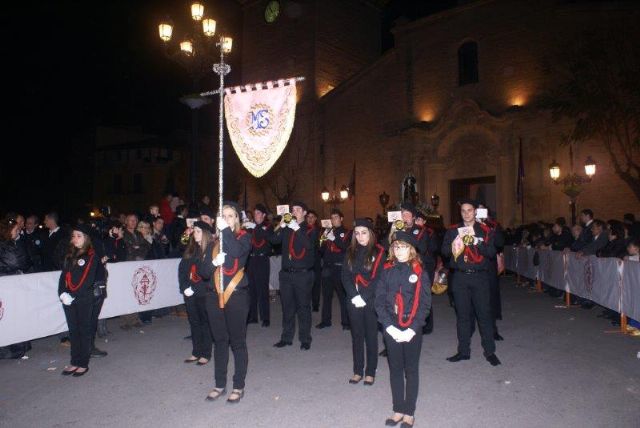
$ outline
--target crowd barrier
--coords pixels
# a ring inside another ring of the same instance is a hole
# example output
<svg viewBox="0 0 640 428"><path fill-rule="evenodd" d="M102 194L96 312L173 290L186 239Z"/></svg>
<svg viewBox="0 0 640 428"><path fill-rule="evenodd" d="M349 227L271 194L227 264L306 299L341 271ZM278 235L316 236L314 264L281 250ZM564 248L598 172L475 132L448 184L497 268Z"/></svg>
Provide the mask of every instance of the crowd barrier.
<svg viewBox="0 0 640 428"><path fill-rule="evenodd" d="M567 305L571 294L590 300L604 307L614 310L622 315L640 321L640 263L632 261L623 261L617 258L600 258L593 256L577 257L575 253L567 253L556 251L519 247L505 247L504 252L506 269L519 275L567 292Z"/></svg>
<svg viewBox="0 0 640 428"><path fill-rule="evenodd" d="M0 277L0 347L55 334L68 330L62 306L58 296L58 284L61 272L51 272ZM108 281L108 296L101 311L100 318L105 318L183 304L183 298L179 291L177 277L178 259L135 262L123 262L107 265L109 274Z"/></svg>

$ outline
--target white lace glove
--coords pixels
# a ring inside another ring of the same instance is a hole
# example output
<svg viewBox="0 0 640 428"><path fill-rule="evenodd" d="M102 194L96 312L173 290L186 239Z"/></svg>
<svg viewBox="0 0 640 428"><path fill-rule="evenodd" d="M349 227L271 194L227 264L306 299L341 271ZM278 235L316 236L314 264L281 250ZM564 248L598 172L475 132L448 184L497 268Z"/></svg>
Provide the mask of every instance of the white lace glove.
<svg viewBox="0 0 640 428"><path fill-rule="evenodd" d="M224 264L226 253L222 252L221 252L214 258L212 262L214 266L218 267Z"/></svg>
<svg viewBox="0 0 640 428"><path fill-rule="evenodd" d="M335 235L333 231L330 231L326 236L326 238L330 241L334 241L335 239Z"/></svg>
<svg viewBox="0 0 640 428"><path fill-rule="evenodd" d="M357 295L351 299L352 304L357 308L361 308L366 306L366 302L364 301L360 295Z"/></svg>
<svg viewBox="0 0 640 428"><path fill-rule="evenodd" d="M69 293L65 292L59 296L62 303L67 306L71 305L74 300L75 300Z"/></svg>
<svg viewBox="0 0 640 428"><path fill-rule="evenodd" d="M392 325L386 328L386 332L395 340L398 342L402 341L400 340L399 340L402 334L402 333L399 329Z"/></svg>
<svg viewBox="0 0 640 428"><path fill-rule="evenodd" d="M300 227L298 223L297 220L293 219L288 225L288 227L292 229L293 231L297 231L301 228Z"/></svg>
<svg viewBox="0 0 640 428"><path fill-rule="evenodd" d="M226 221L223 217L217 217L216 221L216 225L219 230L221 231L229 227L229 226Z"/></svg>
<svg viewBox="0 0 640 428"><path fill-rule="evenodd" d="M194 295L194 291L193 291L192 287L188 287L188 288L184 290L184 294L186 297L190 297Z"/></svg>
<svg viewBox="0 0 640 428"><path fill-rule="evenodd" d="M416 334L415 331L410 328L408 328L406 329L400 333L402 341L401 339L399 342L410 342L415 335Z"/></svg>
<svg viewBox="0 0 640 428"><path fill-rule="evenodd" d="M474 245L478 245L479 243L484 241L484 239L483 238L479 238L474 236L473 246Z"/></svg>
<svg viewBox="0 0 640 428"><path fill-rule="evenodd" d="M243 227L246 229L254 229L256 226L256 224L252 222L246 221L248 222L243 223Z"/></svg>

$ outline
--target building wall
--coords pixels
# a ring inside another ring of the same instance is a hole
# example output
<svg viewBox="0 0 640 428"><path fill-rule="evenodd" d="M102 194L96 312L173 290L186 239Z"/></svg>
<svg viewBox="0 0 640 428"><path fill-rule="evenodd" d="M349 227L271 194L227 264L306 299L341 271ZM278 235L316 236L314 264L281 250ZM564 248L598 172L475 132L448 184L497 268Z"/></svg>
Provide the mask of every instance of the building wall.
<svg viewBox="0 0 640 428"><path fill-rule="evenodd" d="M522 139L525 168L525 221L550 220L559 215L569 216L568 199L549 178L548 167L554 157L563 167L563 175L568 171L567 147L559 147L562 134L568 129L566 123L553 123L547 113L536 109L535 101L554 79L544 67L547 56L564 40L584 29L611 22L639 11L629 1L618 4L538 2L480 1L408 24L396 30L396 48L335 90L324 99L325 155L325 181L335 174L338 184L347 181L354 159L358 164L356 209L358 215L372 216L381 211L377 196L385 189L393 203L399 201L402 178L411 171L418 180L418 189L423 200L436 191L441 197L440 212L449 220L449 182L453 179L496 176L497 204L496 209L500 222L517 225L523 220L515 196L518 150L518 142ZM598 170L593 182L587 185L579 199L578 208L590 207L602 218L621 217L624 212L640 212L640 204L626 185L614 175L605 149L594 140L574 150L577 171L583 171L584 159L590 155L598 162ZM458 47L469 39L478 43L479 83L458 86Z"/></svg>

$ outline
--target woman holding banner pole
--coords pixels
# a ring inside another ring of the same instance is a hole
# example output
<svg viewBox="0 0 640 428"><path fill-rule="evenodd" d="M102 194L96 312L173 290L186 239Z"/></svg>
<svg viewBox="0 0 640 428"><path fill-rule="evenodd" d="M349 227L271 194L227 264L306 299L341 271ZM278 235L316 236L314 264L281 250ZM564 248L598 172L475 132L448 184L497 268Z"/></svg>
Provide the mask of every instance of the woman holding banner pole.
<svg viewBox="0 0 640 428"><path fill-rule="evenodd" d="M190 357L184 360L185 364L196 362L198 366L207 364L211 357L212 341L205 304L205 297L208 292L207 288L213 274L212 256L215 240L212 227L208 223L201 221L196 221L193 226L193 230L178 268L178 275L180 291L183 295L191 331L192 353Z"/></svg>
<svg viewBox="0 0 640 428"><path fill-rule="evenodd" d="M229 346L233 352L235 372L233 378L233 389L226 402L237 403L243 398L248 362L248 354L246 342L247 322L250 300L248 289L248 280L243 271L251 249L251 235L241 228L240 219L240 208L234 202L225 202L222 208L222 216L215 221L222 239L222 251L216 245L212 263L216 268L213 291L206 296L206 305L210 329L213 335L214 346L215 388L207 395L207 400L214 401L226 393ZM220 270L223 277L223 287L220 286Z"/></svg>

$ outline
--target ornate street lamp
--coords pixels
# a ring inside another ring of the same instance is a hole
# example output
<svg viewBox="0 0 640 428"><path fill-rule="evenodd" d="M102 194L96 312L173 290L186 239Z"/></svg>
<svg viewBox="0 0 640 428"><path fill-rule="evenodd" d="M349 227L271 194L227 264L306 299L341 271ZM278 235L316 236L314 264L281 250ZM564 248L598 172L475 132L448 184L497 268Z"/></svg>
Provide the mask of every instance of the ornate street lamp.
<svg viewBox="0 0 640 428"><path fill-rule="evenodd" d="M436 213L440 202L440 198L438 194L437 196L437 193L435 193L431 196L430 201L431 199L431 205Z"/></svg>
<svg viewBox="0 0 640 428"><path fill-rule="evenodd" d="M335 182L334 184L334 189L331 193L325 186L321 192L321 197L324 202L331 205L337 205L346 201L349 197L349 193L348 188L344 185L341 186L339 191L335 191Z"/></svg>
<svg viewBox="0 0 640 428"><path fill-rule="evenodd" d="M205 97L201 97L200 81L211 72L212 66L220 58L218 54L222 55L231 53L232 41L230 37L220 36L216 37L217 23L215 19L205 15L205 8L203 2L195 1L190 4L189 9L191 15L192 29L186 33L190 35L175 44L170 43L174 33L174 25L170 18L163 19L158 26L159 36L164 44L166 56L178 63L187 70L192 80L192 87L193 93L180 99L192 109L192 127L190 147L191 154L190 159L190 174L189 179L190 197L192 201L196 201L196 183L198 175L198 165L196 153L198 152L198 109L210 101ZM225 67L219 70L213 70L218 73L222 71L229 72L228 65L221 62ZM217 52L216 46L220 47L220 52ZM197 98L203 98L200 103Z"/></svg>
<svg viewBox="0 0 640 428"><path fill-rule="evenodd" d="M572 145L569 146L570 173L564 177L560 178L561 172L560 166L554 159L549 166L549 174L555 185L562 185L562 192L569 197L570 201L572 224L576 224L576 204L578 197L582 191L585 184L591 182L596 172L596 165L591 156L588 156L584 165L586 177L574 172L574 166Z"/></svg>

